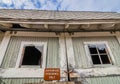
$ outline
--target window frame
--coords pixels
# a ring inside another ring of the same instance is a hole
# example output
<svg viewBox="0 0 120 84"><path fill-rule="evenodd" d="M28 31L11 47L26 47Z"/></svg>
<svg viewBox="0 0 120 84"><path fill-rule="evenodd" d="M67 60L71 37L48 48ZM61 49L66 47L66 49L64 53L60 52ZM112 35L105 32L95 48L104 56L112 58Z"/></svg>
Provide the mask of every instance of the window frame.
<svg viewBox="0 0 120 84"><path fill-rule="evenodd" d="M19 52L16 64L16 66L14 67L19 68L45 68L46 63L46 59L47 47L47 42L30 42L22 41L21 43ZM42 50L44 51L41 51L42 57L41 55L41 60L42 60L40 65L22 65L22 62L24 55L25 46L32 46L31 45L44 47L43 48Z"/></svg>
<svg viewBox="0 0 120 84"><path fill-rule="evenodd" d="M111 65L115 64L115 60L111 50L109 46L107 41L91 41L89 42L84 42L86 55L87 55L89 63L93 66L102 66ZM108 53L106 53L109 59L110 63L111 64L93 64L92 58L89 50L88 45L89 45L92 44L94 45L97 44L95 45L100 44L105 44L107 52Z"/></svg>

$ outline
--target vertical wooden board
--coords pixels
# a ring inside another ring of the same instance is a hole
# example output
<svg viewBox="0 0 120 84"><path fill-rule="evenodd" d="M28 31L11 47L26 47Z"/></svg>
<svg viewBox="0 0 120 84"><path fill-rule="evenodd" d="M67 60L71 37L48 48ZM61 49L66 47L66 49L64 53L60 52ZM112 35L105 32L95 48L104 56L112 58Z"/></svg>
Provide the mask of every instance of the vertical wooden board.
<svg viewBox="0 0 120 84"><path fill-rule="evenodd" d="M72 38L71 37L67 37L66 40L67 55L68 65L69 69L71 68L69 67L74 68L75 67L75 63L74 54L73 47Z"/></svg>
<svg viewBox="0 0 120 84"><path fill-rule="evenodd" d="M10 79L4 79L3 82L3 84L11 84L12 82L12 80Z"/></svg>
<svg viewBox="0 0 120 84"><path fill-rule="evenodd" d="M79 47L77 47L77 43L79 46L78 41L77 39L73 44L73 47L75 59L76 64L75 62L75 68L78 68L79 66L82 67L83 66L81 61L83 60L81 60L82 58L82 57L76 54L79 53ZM81 53L80 54L81 56ZM77 58L77 59L76 60L76 58ZM78 66L78 64L79 64L79 65Z"/></svg>
<svg viewBox="0 0 120 84"><path fill-rule="evenodd" d="M76 64L75 62L76 66L75 64L76 67L74 68L84 68L89 66L87 66L88 64L88 60L85 58L87 58L86 54L84 50L86 50L84 48L84 44L82 40L82 38L73 38L72 42L73 40L73 47L75 54L75 60Z"/></svg>
<svg viewBox="0 0 120 84"><path fill-rule="evenodd" d="M6 32L2 41L1 40L0 49L0 67L2 65L2 61L3 61L6 50L6 49L8 46L11 35L9 35L9 32Z"/></svg>
<svg viewBox="0 0 120 84"><path fill-rule="evenodd" d="M1 42L4 36L4 33L0 32L0 45L1 43Z"/></svg>
<svg viewBox="0 0 120 84"><path fill-rule="evenodd" d="M48 46L47 59L47 68L59 68L60 67L59 54L59 39L58 38L54 38L53 40L53 38L49 38L48 41Z"/></svg>
<svg viewBox="0 0 120 84"><path fill-rule="evenodd" d="M59 58L60 62L60 68L64 70L67 70L67 64L66 59L67 61L66 56L66 50L65 39L62 35L59 39L59 56L60 60Z"/></svg>

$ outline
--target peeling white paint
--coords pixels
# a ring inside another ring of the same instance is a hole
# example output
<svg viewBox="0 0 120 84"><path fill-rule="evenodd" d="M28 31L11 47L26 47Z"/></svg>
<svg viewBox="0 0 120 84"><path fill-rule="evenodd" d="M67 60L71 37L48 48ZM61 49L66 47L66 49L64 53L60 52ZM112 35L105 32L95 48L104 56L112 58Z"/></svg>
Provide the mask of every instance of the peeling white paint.
<svg viewBox="0 0 120 84"><path fill-rule="evenodd" d="M97 76L101 76L114 75L120 75L120 67L114 67L116 66L112 67L102 68L97 68L83 69L74 69L74 72L78 73L80 76L80 77L84 77Z"/></svg>
<svg viewBox="0 0 120 84"><path fill-rule="evenodd" d="M36 68L11 68L7 69L0 69L0 77L7 78L21 78L25 77L23 78L28 77L26 78L31 77L35 77L33 78L37 77L44 78L44 69ZM66 73L65 75L64 70L61 70L60 72L60 76L64 78L66 77Z"/></svg>
<svg viewBox="0 0 120 84"><path fill-rule="evenodd" d="M25 77L23 78L28 77L35 77L33 78L38 77L39 77L43 78L44 76L44 69L34 68L11 68L7 69L0 69L0 77L7 78L16 78ZM70 73L71 77L83 77L81 78L86 77L97 76L101 76L116 75L120 75L120 67L108 67L106 68L97 68L83 69L74 69L73 73ZM60 76L61 74L61 78L65 78L67 75L64 70L61 69L60 74L61 72Z"/></svg>
<svg viewBox="0 0 120 84"><path fill-rule="evenodd" d="M64 37L59 37L59 46L60 44L59 50L60 62L60 68L66 70L67 70L66 55L65 45L65 41Z"/></svg>
<svg viewBox="0 0 120 84"><path fill-rule="evenodd" d="M74 54L73 47L72 38L71 37L67 37L66 40L67 53L68 63L69 66L75 67L75 63Z"/></svg>

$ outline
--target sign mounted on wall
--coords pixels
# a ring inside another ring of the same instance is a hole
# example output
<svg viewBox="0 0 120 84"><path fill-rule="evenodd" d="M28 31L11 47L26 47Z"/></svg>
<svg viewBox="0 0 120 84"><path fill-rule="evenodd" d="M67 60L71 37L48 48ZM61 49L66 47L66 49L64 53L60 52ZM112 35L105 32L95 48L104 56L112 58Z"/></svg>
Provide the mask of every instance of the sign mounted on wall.
<svg viewBox="0 0 120 84"><path fill-rule="evenodd" d="M51 80L60 80L60 68L45 68L44 73L44 80L50 81Z"/></svg>

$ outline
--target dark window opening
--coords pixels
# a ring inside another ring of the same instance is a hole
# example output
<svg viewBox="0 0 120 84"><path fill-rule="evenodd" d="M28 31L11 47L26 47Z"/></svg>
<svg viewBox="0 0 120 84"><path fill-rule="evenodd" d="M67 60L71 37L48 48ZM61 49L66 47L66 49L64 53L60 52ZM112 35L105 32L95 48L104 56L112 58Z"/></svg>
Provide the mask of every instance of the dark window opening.
<svg viewBox="0 0 120 84"><path fill-rule="evenodd" d="M107 55L101 55L101 59L104 65L105 64L110 64L110 63L109 59Z"/></svg>
<svg viewBox="0 0 120 84"><path fill-rule="evenodd" d="M36 48L34 47L36 46L26 46L25 49L23 58L22 65L40 65L41 63L41 52Z"/></svg>
<svg viewBox="0 0 120 84"><path fill-rule="evenodd" d="M93 64L111 64L109 55L107 51L106 50L107 48L105 44L89 44L88 46L90 54L90 55L92 59Z"/></svg>
<svg viewBox="0 0 120 84"><path fill-rule="evenodd" d="M100 60L98 55L93 55L92 58L93 64L100 64Z"/></svg>
<svg viewBox="0 0 120 84"><path fill-rule="evenodd" d="M22 25L17 24L13 24L13 27L11 28L26 28L21 26Z"/></svg>
<svg viewBox="0 0 120 84"><path fill-rule="evenodd" d="M96 46L94 45L90 45L88 46L91 54L97 54Z"/></svg>

